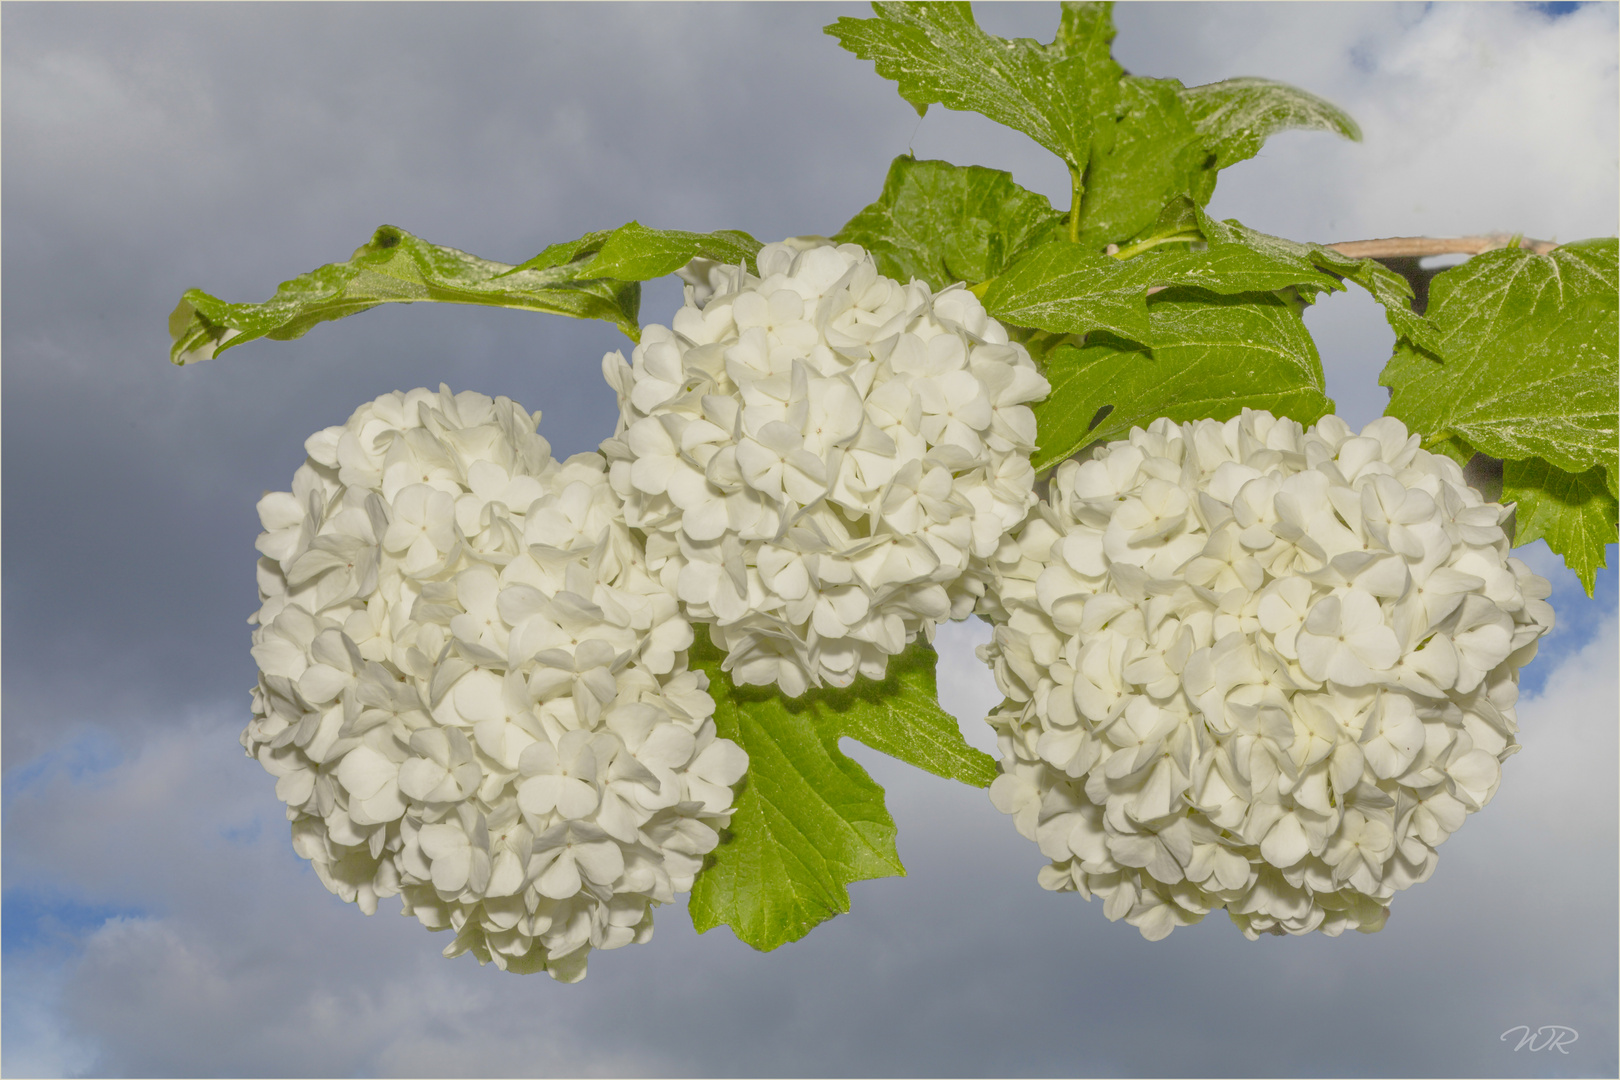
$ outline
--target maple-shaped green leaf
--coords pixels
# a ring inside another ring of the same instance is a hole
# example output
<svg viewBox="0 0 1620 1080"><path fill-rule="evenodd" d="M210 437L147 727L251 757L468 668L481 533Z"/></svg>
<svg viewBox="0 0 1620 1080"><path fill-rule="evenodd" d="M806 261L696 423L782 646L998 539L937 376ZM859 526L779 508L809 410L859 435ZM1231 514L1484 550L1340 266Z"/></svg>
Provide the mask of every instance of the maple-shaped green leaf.
<svg viewBox="0 0 1620 1080"><path fill-rule="evenodd" d="M1503 462L1502 503L1517 502L1515 547L1541 539L1577 574L1589 596L1593 594L1596 572L1605 565L1605 548L1617 542L1617 532L1620 528L1620 503L1607 487L1601 466L1577 475L1557 469L1537 457Z"/></svg>
<svg viewBox="0 0 1620 1080"><path fill-rule="evenodd" d="M1617 384L1620 380L1620 288L1617 284L1617 240L1608 238L1563 245L1542 256L1515 247L1486 252L1434 277L1426 317L1438 336L1428 353L1400 340L1379 381L1393 391L1387 411L1434 444L1455 436L1488 455L1510 461L1537 456L1563 472L1580 474L1601 466L1611 495L1617 491Z"/></svg>
<svg viewBox="0 0 1620 1080"><path fill-rule="evenodd" d="M330 264L281 284L272 298L264 303L227 303L199 289L188 290L169 319L172 361L178 365L209 359L224 350L263 337L278 340L296 339L318 323L355 314L381 304L429 301L505 307L611 321L633 340L640 338L637 317L640 289L636 282L578 278L574 262L557 261L545 268L514 273L510 265L481 259L459 250L430 244L392 226L383 226L345 262ZM591 238L547 249L562 258L574 259Z"/></svg>
<svg viewBox="0 0 1620 1080"><path fill-rule="evenodd" d="M1108 3L1064 3L1057 36L1049 45L1022 38L1009 40L985 33L977 26L968 3L879 3L872 4L876 19L842 18L825 28L847 51L874 62L878 75L896 81L900 95L922 114L931 103L962 111L973 111L1024 133L1061 158L1075 171L1084 171L1090 159L1093 136L1116 109L1122 70L1111 58L1109 46L1115 34Z"/></svg>
<svg viewBox="0 0 1620 1080"><path fill-rule="evenodd" d="M1063 340L1046 353L1045 374L1053 389L1045 400L1033 405L1038 427L1038 448L1031 461L1039 471L1061 461L1093 442L1116 439L1163 416L1182 423L1207 417L1224 420L1240 414L1243 408L1264 409L1309 425L1334 408L1325 394L1321 361L1296 305L1270 292L1223 296L1197 289L1172 289L1148 300L1151 350L1138 343L1099 333L1081 345Z"/></svg>
<svg viewBox="0 0 1620 1080"><path fill-rule="evenodd" d="M1006 172L974 166L963 167L936 160L919 161L905 154L893 160L879 199L859 212L832 237L836 242L858 244L871 253L883 275L905 282L917 277L936 291L958 281L977 283L1000 274L1010 259L1034 244L1057 236L1063 220L1045 197L1021 188Z"/></svg>
<svg viewBox="0 0 1620 1080"><path fill-rule="evenodd" d="M1077 244L1087 251L1099 252L1110 243L1124 243L1154 223L1165 204L1180 194L1202 204L1214 189L1214 165L1203 138L1188 117L1179 98L1180 82L1131 76L1122 79L1116 116L1103 120L1099 138L1094 141L1084 180Z"/></svg>
<svg viewBox="0 0 1620 1080"><path fill-rule="evenodd" d="M1144 344L1149 343L1147 291L1153 287L1191 286L1222 294L1269 292L1301 286L1322 290L1341 288L1338 279L1306 261L1240 244L1210 244L1205 251L1158 248L1124 259L1088 252L1083 246L1060 241L1040 245L1025 254L984 289L983 302L991 315L1010 323L1056 332L1079 334L1101 331Z"/></svg>
<svg viewBox="0 0 1620 1080"><path fill-rule="evenodd" d="M842 18L827 28L847 50L873 61L879 74L895 81L902 96L922 113L932 103L975 112L1026 134L1067 162L1079 210L1068 236L1093 252L1138 236L1168 199L1184 194L1202 206L1213 193L1217 170L1254 154L1268 135L1287 128L1317 128L1360 139L1355 123L1334 106L1299 89L1266 80L1240 79L1188 89L1175 80L1127 76L1109 53L1114 34L1110 4L1065 3L1058 33L1051 44L984 34L965 3L874 3L877 19Z"/></svg>
<svg viewBox="0 0 1620 1080"><path fill-rule="evenodd" d="M1182 89L1179 95L1185 111L1216 158L1215 168L1224 168L1255 155L1269 136L1285 129L1326 130L1353 141L1361 141L1361 131L1353 119L1331 103L1296 87L1266 79L1244 77Z"/></svg>
<svg viewBox="0 0 1620 1080"><path fill-rule="evenodd" d="M751 269L762 244L743 231L727 230L710 233L650 229L633 220L615 230L592 233L571 244L553 245L535 257L511 269L510 274L532 269L549 269L565 262L575 263L572 272L577 279L612 279L622 281L647 281L673 273L695 258L702 257L730 264L746 263Z"/></svg>
<svg viewBox="0 0 1620 1080"><path fill-rule="evenodd" d="M721 669L723 657L700 627L690 654L691 665L708 673L719 735L737 742L749 755L749 769L739 789L730 826L694 883L688 907L698 932L728 924L739 939L763 952L802 937L818 924L849 909L849 882L905 874L894 844L896 828L884 804L884 791L861 766L840 752L838 739L848 737L934 774L987 788L998 772L993 759L965 744L956 719L936 701L934 650L920 640L890 661L883 681L861 679L845 690L812 690L798 698L785 698L776 687L737 687Z"/></svg>

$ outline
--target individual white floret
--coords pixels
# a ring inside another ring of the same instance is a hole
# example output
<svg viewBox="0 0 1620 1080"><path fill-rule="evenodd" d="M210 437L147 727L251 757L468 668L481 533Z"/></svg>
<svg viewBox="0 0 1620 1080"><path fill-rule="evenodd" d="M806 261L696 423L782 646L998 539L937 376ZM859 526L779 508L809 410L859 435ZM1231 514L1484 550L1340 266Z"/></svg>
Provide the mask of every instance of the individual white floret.
<svg viewBox="0 0 1620 1080"><path fill-rule="evenodd" d="M1034 402L1049 390L1028 355L963 287L933 294L923 282L902 285L879 274L870 256L857 246L799 240L762 248L757 278L740 267L690 266L686 302L669 327L648 326L628 365L617 352L604 358L604 372L621 399L619 432L602 445L630 524L646 534L649 565L728 653L724 666L740 684L777 684L790 696L824 683L845 687L858 675L882 678L888 658L945 619L967 616L990 576L986 561L1033 504Z"/></svg>
<svg viewBox="0 0 1620 1080"><path fill-rule="evenodd" d="M997 629L982 653L1008 700L991 718L1003 756L991 799L1052 862L1039 876L1044 887L1103 896L1108 919L1125 918L1153 940L1222 906L1246 935L1380 929L1394 893L1427 879L1436 866L1436 847L1494 795L1505 759L1515 751L1517 676L1552 623L1548 584L1508 554L1504 507L1485 503L1451 460L1423 451L1397 420L1383 417L1356 434L1332 415L1310 428L1247 409L1240 418L1178 425L1164 419L1059 467L1038 513L1002 545L988 602Z"/></svg>
<svg viewBox="0 0 1620 1080"><path fill-rule="evenodd" d="M442 389L385 395L311 438L291 490L262 498L257 625L252 652L261 670L243 746L277 777L277 796L288 805L295 848L332 892L372 913L379 898L397 894L426 927L457 931L446 956L469 951L510 971L542 970L568 982L584 977L587 952L648 939L654 906L685 890L731 816L731 790L748 762L738 745L716 736L705 674L685 670L692 631L669 592L650 573L597 453L555 461L532 416L511 401Z"/></svg>

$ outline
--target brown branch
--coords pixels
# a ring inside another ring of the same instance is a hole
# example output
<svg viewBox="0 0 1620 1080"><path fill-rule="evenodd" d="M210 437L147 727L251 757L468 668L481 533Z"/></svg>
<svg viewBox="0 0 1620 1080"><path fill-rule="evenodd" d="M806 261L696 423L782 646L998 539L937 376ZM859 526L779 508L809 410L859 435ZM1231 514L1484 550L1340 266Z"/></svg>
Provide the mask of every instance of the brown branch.
<svg viewBox="0 0 1620 1080"><path fill-rule="evenodd" d="M1404 237L1332 243L1325 246L1351 258L1414 258L1450 254L1476 255L1488 251L1507 247L1514 238L1508 234L1491 234L1450 238ZM1521 238L1517 246L1539 255L1547 253L1559 245L1555 242Z"/></svg>

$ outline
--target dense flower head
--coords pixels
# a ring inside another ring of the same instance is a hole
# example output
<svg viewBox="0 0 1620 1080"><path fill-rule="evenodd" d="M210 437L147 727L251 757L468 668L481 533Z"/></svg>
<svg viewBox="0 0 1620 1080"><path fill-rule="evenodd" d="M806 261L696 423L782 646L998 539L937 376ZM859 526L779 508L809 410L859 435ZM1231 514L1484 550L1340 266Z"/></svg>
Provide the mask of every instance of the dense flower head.
<svg viewBox="0 0 1620 1080"><path fill-rule="evenodd" d="M1504 507L1484 502L1451 460L1426 452L1395 418L1379 418L1357 434L1332 415L1310 428L1248 409L1230 422L1156 423L1058 468L1046 502L998 555L994 640L981 649L1008 701L991 717L1003 758L991 799L1052 862L1038 877L1044 888L1103 896L1109 919L1125 918L1153 941L1221 906L1246 935L1380 929L1393 893L1429 878L1439 844L1492 797L1515 742L1518 673L1552 623L1548 583L1508 555Z"/></svg>
<svg viewBox="0 0 1620 1080"><path fill-rule="evenodd" d="M290 492L270 492L260 502L259 609L252 652L261 671L243 744L273 775L292 824L294 847L331 891L372 914L379 898L397 895L424 926L457 932L446 956L469 951L510 971L547 970L565 982L584 977L587 952L646 940L652 933L652 907L687 889L732 812L732 787L747 766L744 751L716 734L705 674L685 670L692 628L646 565L596 452L555 461L532 416L512 401L442 388L382 396L309 440Z"/></svg>
<svg viewBox="0 0 1620 1080"><path fill-rule="evenodd" d="M1012 341L971 292L957 285L934 294L925 283L888 280L859 246L794 242L768 245L758 255L759 277L737 267L708 265L688 276L686 302L669 327L648 326L628 365L617 352L604 358L605 374L620 396L618 434L602 445L631 526L645 533L648 563L695 618L709 623L737 683L778 685L791 696L823 683L846 687L859 675L882 678L889 657L945 619L970 614L990 577L986 561L1033 504L1035 418L1027 405L1049 391L1023 346Z"/></svg>

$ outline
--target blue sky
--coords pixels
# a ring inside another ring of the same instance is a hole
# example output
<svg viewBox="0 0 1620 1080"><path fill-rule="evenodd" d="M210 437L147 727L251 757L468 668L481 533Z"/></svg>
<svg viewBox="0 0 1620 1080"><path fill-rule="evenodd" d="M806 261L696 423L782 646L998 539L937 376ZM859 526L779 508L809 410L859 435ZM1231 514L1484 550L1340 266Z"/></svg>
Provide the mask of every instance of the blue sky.
<svg viewBox="0 0 1620 1080"><path fill-rule="evenodd" d="M0 142L4 163L4 526L3 1051L6 1075L1110 1074L1613 1075L1616 1070L1616 572L1603 570L1592 600L1539 543L1519 553L1554 583L1559 625L1524 678L1520 741L1496 800L1445 845L1435 879L1401 896L1380 935L1248 942L1220 915L1153 945L1082 900L1038 889L1039 855L979 793L849 748L887 790L909 877L854 885L854 910L771 955L754 954L721 928L699 939L680 905L660 910L652 943L599 956L577 987L439 958L442 942L384 906L369 920L325 892L291 849L272 782L235 742L247 716L256 498L287 485L307 435L384 391L448 382L538 407L558 455L588 449L613 428L614 406L597 361L626 343L609 327L505 311L419 305L379 309L286 343L256 343L183 372L166 364L165 318L187 286L253 301L293 274L345 256L381 223L514 263L550 243L634 218L660 228L742 228L763 239L833 230L876 195L890 158L903 152L1001 168L1050 197L1067 192L1062 167L1022 136L936 108L924 120L819 27L860 7L829 5L10 5L0 10ZM1504 231L1564 240L1617 232L1617 5L1121 4L1116 55L1131 72L1199 83L1242 74L1284 79L1336 101L1362 124L1362 144L1289 133L1223 176L1211 209L1265 231L1313 241ZM1392 345L1381 311L1352 290L1308 313L1341 414L1361 425L1384 407L1376 376ZM942 633L942 697L985 750L994 686L971 652L986 630L970 622ZM1057 6L1006 3L979 12L993 32L1050 39ZM1580 1031L1567 1056L1531 1055L1497 1039L1509 1027L1558 1023ZM669 282L646 290L643 319L666 322L680 296Z"/></svg>

